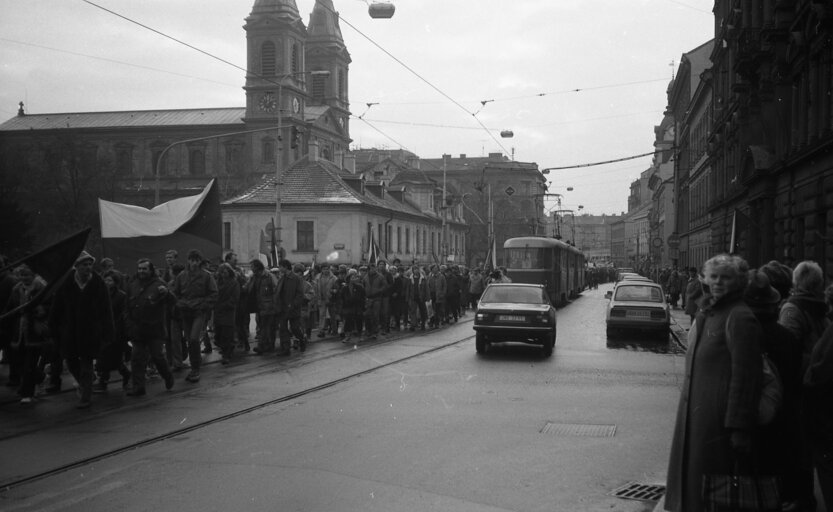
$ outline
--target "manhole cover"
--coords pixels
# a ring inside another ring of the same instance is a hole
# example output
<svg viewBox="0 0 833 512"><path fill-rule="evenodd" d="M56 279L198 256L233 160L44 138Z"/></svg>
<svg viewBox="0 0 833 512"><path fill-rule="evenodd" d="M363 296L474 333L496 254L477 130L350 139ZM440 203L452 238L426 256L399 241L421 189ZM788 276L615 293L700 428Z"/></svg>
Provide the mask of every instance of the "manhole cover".
<svg viewBox="0 0 833 512"><path fill-rule="evenodd" d="M611 492L610 495L620 498L633 500L646 501L651 501L655 502L660 500L665 494L665 486L659 485L637 483L631 482Z"/></svg>
<svg viewBox="0 0 833 512"><path fill-rule="evenodd" d="M615 435L616 425L569 424L564 424L547 422L540 432L546 434L570 436L595 437L612 437Z"/></svg>

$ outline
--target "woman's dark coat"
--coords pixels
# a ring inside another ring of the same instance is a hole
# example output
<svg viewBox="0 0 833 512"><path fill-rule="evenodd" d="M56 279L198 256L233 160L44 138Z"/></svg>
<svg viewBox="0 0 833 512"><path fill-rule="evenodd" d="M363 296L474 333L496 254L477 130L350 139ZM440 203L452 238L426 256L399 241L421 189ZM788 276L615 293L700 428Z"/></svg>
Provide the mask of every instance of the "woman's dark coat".
<svg viewBox="0 0 833 512"><path fill-rule="evenodd" d="M681 512L702 511L702 479L704 474L729 474L734 470L735 459L730 440L732 429L745 429L752 432L757 426L759 390L762 377L761 332L759 323L738 293L728 295L713 303L710 297L705 298L689 335L685 375L677 415L667 476L666 509Z"/></svg>

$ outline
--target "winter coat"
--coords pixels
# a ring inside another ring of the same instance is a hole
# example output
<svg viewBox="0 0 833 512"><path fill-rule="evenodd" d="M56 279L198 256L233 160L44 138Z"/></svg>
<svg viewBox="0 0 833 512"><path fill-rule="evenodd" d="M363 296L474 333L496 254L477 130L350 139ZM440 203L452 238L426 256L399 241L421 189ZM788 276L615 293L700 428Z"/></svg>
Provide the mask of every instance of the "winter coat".
<svg viewBox="0 0 833 512"><path fill-rule="evenodd" d="M166 311L169 304L175 300L169 291L160 292L159 287L165 285L158 277L153 277L148 280L133 279L128 284L126 303L125 321L127 334L130 339L147 341L157 339L164 339L166 335Z"/></svg>
<svg viewBox="0 0 833 512"><path fill-rule="evenodd" d="M478 295L483 293L485 287L483 275L478 273L479 274L471 274L470 278L469 291L472 295Z"/></svg>
<svg viewBox="0 0 833 512"><path fill-rule="evenodd" d="M383 274L376 272L371 272L365 277L363 285L365 290L366 299L381 299L387 292L388 288L388 284L387 280Z"/></svg>
<svg viewBox="0 0 833 512"><path fill-rule="evenodd" d="M332 291L337 280L337 278L332 274L325 276L322 272L313 282L315 301L318 305L327 305L331 303L332 299Z"/></svg>
<svg viewBox="0 0 833 512"><path fill-rule="evenodd" d="M103 346L112 343L114 338L114 325L109 293L102 277L94 272L83 289L79 287L73 270L60 285L55 295L49 321L50 330L57 340L63 356L68 359L80 357L96 357Z"/></svg>
<svg viewBox="0 0 833 512"><path fill-rule="evenodd" d="M275 296L278 284L278 279L269 272L264 271L257 275L253 275L250 279L247 285L247 291L250 302L253 306L249 311L263 315L274 315L277 311Z"/></svg>
<svg viewBox="0 0 833 512"><path fill-rule="evenodd" d="M340 295L343 306L343 313L346 315L357 314L361 314L363 311L366 297L364 288L360 283L352 281L340 289Z"/></svg>
<svg viewBox="0 0 833 512"><path fill-rule="evenodd" d="M795 294L790 296L781 308L778 322L792 332L798 343L802 346L803 358L802 368L806 369L809 362L810 356L817 341L828 326L829 322L826 317L827 307L822 297L799 294Z"/></svg>
<svg viewBox="0 0 833 512"><path fill-rule="evenodd" d="M807 412L807 431L811 447L815 453L828 462L833 456L833 404L830 399L833 394L833 326L829 326L824 332L813 349L804 381L804 400Z"/></svg>
<svg viewBox="0 0 833 512"><path fill-rule="evenodd" d="M703 284L696 277L689 280L685 289L685 313L689 315L695 315L698 308L698 302L704 296Z"/></svg>
<svg viewBox="0 0 833 512"><path fill-rule="evenodd" d="M301 309L305 300L304 291L304 284L302 278L293 272L287 272L279 279L274 298L278 315L285 315L289 318L298 318L301 314Z"/></svg>
<svg viewBox="0 0 833 512"><path fill-rule="evenodd" d="M17 349L22 347L35 348L41 348L51 341L51 336L46 322L47 318L48 304L42 304L33 308L22 308L16 315L11 315L9 322L11 346ZM6 311L10 311L30 301L45 289L47 283L41 278L36 275L30 287L26 287L23 282L17 282L10 291Z"/></svg>
<svg viewBox="0 0 833 512"><path fill-rule="evenodd" d="M427 279L431 300L435 301L438 303L445 303L446 298L447 286L445 277L442 273L438 272L436 273L431 273Z"/></svg>
<svg viewBox="0 0 833 512"><path fill-rule="evenodd" d="M460 276L454 273L450 273L446 275L446 296L447 300L455 297L458 298L460 297L461 289Z"/></svg>
<svg viewBox="0 0 833 512"><path fill-rule="evenodd" d="M404 292L407 298L408 304L415 304L419 302L425 302L430 299L430 293L428 287L428 282L426 276L422 274L415 276L413 276L409 279L405 279L404 288Z"/></svg>
<svg viewBox="0 0 833 512"><path fill-rule="evenodd" d="M239 282L235 279L221 279L218 283L218 298L214 308L214 312L213 321L215 326L235 326L236 309L238 306L241 291Z"/></svg>
<svg viewBox="0 0 833 512"><path fill-rule="evenodd" d="M401 274L394 278L393 279L393 284L390 290L390 299L391 303L402 304L406 304L406 297L404 291L404 282L405 280Z"/></svg>
<svg viewBox="0 0 833 512"><path fill-rule="evenodd" d="M121 289L115 287L109 290L114 322L114 341L119 344L124 344L128 340L126 324L127 292ZM125 286L129 286L129 283L125 283Z"/></svg>
<svg viewBox="0 0 833 512"><path fill-rule="evenodd" d="M689 333L689 343L686 355L685 374L677 414L667 475L666 510L684 512L704 510L701 493L704 474L729 474L734 470L735 460L730 438L733 429L753 430L757 425L759 390L762 378L762 360L760 344L761 329L751 310L743 303L740 292L724 296L720 301L706 300Z"/></svg>
<svg viewBox="0 0 833 512"><path fill-rule="evenodd" d="M172 292L177 299L176 305L181 312L209 312L213 310L214 305L217 301L218 291L216 282L212 274L205 270L201 269L195 270L186 270L177 275L174 281Z"/></svg>

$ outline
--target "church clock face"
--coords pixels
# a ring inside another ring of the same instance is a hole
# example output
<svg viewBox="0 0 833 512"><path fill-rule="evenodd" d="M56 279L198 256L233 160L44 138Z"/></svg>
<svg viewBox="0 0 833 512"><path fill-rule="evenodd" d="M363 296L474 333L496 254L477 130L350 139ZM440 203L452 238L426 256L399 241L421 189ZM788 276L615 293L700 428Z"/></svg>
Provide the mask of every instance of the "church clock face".
<svg viewBox="0 0 833 512"><path fill-rule="evenodd" d="M258 106L261 112L274 113L277 109L277 102L275 96L272 92L265 92L261 97L258 102Z"/></svg>

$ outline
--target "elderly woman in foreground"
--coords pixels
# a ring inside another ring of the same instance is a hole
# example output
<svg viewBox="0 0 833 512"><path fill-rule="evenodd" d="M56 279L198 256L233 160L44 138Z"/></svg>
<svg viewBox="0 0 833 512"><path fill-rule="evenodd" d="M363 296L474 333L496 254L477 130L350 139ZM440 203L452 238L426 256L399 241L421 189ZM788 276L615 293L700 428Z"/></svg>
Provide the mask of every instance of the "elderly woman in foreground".
<svg viewBox="0 0 833 512"><path fill-rule="evenodd" d="M685 375L678 410L669 464L665 510L692 512L705 510L702 492L704 474L733 474L739 462L745 470L753 450L753 439L757 425L758 407L758 392L762 376L762 359L760 345L760 326L749 307L743 302L743 292L747 283L748 265L742 258L730 255L718 255L707 261L703 266L704 282L711 292L700 301L701 308L689 333Z"/></svg>

